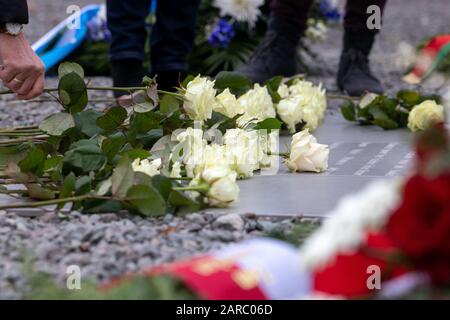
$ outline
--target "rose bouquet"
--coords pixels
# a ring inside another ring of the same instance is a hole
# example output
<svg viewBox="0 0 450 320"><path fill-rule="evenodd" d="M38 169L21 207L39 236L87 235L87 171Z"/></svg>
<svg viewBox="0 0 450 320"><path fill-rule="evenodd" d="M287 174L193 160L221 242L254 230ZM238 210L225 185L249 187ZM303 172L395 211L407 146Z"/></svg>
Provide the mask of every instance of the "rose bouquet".
<svg viewBox="0 0 450 320"><path fill-rule="evenodd" d="M329 150L326 146L318 144L306 129L294 136L291 153L282 154L278 152L278 135L282 122L277 119L277 104L284 102L278 91L287 90L292 95L308 102L298 104L291 110L296 114L304 114L295 108L302 108L307 116L298 119L294 131L303 127L315 127L323 116L326 106L325 92L300 78L283 83L281 78L273 79L263 86L257 85L251 87L250 81L241 75L223 72L213 80L202 76L186 80L177 93L161 91L153 79L144 78L143 86L134 88L91 87L84 81L84 70L75 63L60 64L58 88L45 90L50 93L54 91L63 110L48 117L37 127L5 128L0 130L0 192L15 197L20 196L39 201L2 205L2 209L56 205L57 211L71 203L71 209L86 212L116 212L124 210L147 216L197 211L206 206L225 207L239 200L239 188L235 180L252 177L255 171L270 169L282 156L292 171L307 171L320 172L326 170ZM126 108L115 103L102 113L87 108L89 90L119 90L131 93L131 103ZM19 185L23 188L7 188L8 185ZM310 119L314 119L312 125L308 126Z"/></svg>

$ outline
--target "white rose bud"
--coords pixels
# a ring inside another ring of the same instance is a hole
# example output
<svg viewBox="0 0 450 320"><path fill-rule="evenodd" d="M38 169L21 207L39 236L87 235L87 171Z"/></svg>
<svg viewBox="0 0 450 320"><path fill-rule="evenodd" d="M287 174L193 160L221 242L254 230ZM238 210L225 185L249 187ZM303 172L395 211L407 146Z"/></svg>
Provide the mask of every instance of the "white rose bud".
<svg viewBox="0 0 450 320"><path fill-rule="evenodd" d="M148 160L150 159L139 160L141 159L135 159L132 164L132 168L134 172L141 172L151 177L160 174L160 169L162 164L162 160L160 158L150 161Z"/></svg>
<svg viewBox="0 0 450 320"><path fill-rule="evenodd" d="M427 100L420 104L415 106L412 110L409 115L408 122L408 128L413 132L425 130L437 123L444 121L444 107L438 104L433 100Z"/></svg>
<svg viewBox="0 0 450 320"><path fill-rule="evenodd" d="M284 99L288 97L290 93L289 91L289 87L286 84L282 83L278 88L278 90L277 91L281 98Z"/></svg>
<svg viewBox="0 0 450 320"><path fill-rule="evenodd" d="M204 121L211 118L213 109L215 102L216 89L214 89L214 81L211 81L206 78L199 76L198 75L195 79L189 82L185 91L184 95L185 101L183 107L186 112L191 119L197 121Z"/></svg>
<svg viewBox="0 0 450 320"><path fill-rule="evenodd" d="M235 172L231 171L229 167L221 165L213 165L204 169L195 179L191 181L190 186L195 186L202 183L206 183L209 185L209 189L206 194L206 201L208 205L216 207L225 207L234 202L238 201L240 191L236 181L237 176Z"/></svg>
<svg viewBox="0 0 450 320"><path fill-rule="evenodd" d="M228 117L228 118L232 118L239 114L243 114L244 112L243 108L242 107L238 102L235 96L231 93L229 89L227 88L220 94L216 97L216 103L214 106L213 110L222 114Z"/></svg>
<svg viewBox="0 0 450 320"><path fill-rule="evenodd" d="M319 144L315 138L310 134L308 128L292 136L290 157L285 161L289 169L294 172L298 171L317 172L321 172L327 170L328 166L329 150L327 145Z"/></svg>
<svg viewBox="0 0 450 320"><path fill-rule="evenodd" d="M282 121L286 124L288 128L291 133L296 133L296 125L303 121L303 98L299 95L296 96L292 96L281 100L276 108L278 115Z"/></svg>

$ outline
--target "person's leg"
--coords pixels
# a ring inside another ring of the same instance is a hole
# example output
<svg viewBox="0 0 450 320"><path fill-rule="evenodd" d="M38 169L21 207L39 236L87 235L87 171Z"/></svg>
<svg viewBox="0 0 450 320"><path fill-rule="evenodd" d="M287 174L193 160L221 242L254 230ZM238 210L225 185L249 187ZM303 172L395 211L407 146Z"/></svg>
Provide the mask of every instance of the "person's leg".
<svg viewBox="0 0 450 320"><path fill-rule="evenodd" d="M197 13L200 0L159 0L157 4L156 23L152 28L151 47L151 74L158 76L157 81L160 87L167 90L170 90L179 85L179 81L183 79L187 72L187 68L186 57L192 48L195 35L196 21Z"/></svg>
<svg viewBox="0 0 450 320"><path fill-rule="evenodd" d="M381 10L381 15L388 0L348 0L346 10L346 14L344 20L344 41L343 48L338 75L338 85L340 89L351 95L360 95L366 91L381 93L383 92L383 88L379 80L374 77L371 72L369 66L369 56L379 29L368 29L367 22L371 14L367 12L368 6L377 5Z"/></svg>
<svg viewBox="0 0 450 320"><path fill-rule="evenodd" d="M113 81L115 86L136 86L140 85L144 74L143 64L144 56L144 48L147 35L145 20L149 12L150 4L151 0L107 0L107 14L108 26L112 37L110 47L110 57Z"/></svg>
<svg viewBox="0 0 450 320"><path fill-rule="evenodd" d="M252 81L261 83L277 75L292 76L297 73L296 54L299 40L307 27L306 23L309 10L314 0L273 0L271 4L271 14L268 28L265 37L248 62L239 68L238 71L249 77Z"/></svg>

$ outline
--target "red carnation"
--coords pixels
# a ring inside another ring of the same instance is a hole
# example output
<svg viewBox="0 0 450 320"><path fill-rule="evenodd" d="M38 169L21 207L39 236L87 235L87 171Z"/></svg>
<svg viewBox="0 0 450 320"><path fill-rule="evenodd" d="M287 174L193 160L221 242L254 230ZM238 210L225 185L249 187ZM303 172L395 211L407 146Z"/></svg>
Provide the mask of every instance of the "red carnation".
<svg viewBox="0 0 450 320"><path fill-rule="evenodd" d="M392 215L387 227L387 231L394 244L400 248L411 260L415 267L428 272L436 284L447 284L450 280L450 171L435 178L429 178L418 175L411 178L405 186L402 204Z"/></svg>

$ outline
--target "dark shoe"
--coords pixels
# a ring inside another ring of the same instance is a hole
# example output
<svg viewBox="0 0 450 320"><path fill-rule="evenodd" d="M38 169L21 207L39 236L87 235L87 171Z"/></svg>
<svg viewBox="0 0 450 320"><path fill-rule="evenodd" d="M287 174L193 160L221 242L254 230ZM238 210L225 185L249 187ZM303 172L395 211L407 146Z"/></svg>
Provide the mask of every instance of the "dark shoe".
<svg viewBox="0 0 450 320"><path fill-rule="evenodd" d="M111 73L113 80L113 85L116 87L137 87L142 85L142 80L145 74L143 64L141 60L135 59L129 59L125 60L119 60L111 62ZM129 93L125 92L120 92L114 91L115 98L118 98Z"/></svg>
<svg viewBox="0 0 450 320"><path fill-rule="evenodd" d="M166 91L175 92L176 92L176 88L180 87L181 82L184 80L187 75L188 74L184 71L174 70L170 70L166 71L161 71L155 74L152 74L151 77L155 77L156 75L156 81L158 84L158 89Z"/></svg>
<svg viewBox="0 0 450 320"><path fill-rule="evenodd" d="M297 72L297 66L296 57L298 41L302 32L298 28L289 23L277 19L269 24L269 28L263 40L259 45L247 63L238 68L237 71L245 75L254 82L258 83L262 83L273 77L281 75L287 77L294 76Z"/></svg>
<svg viewBox="0 0 450 320"><path fill-rule="evenodd" d="M383 87L380 81L371 73L368 56L360 50L352 48L344 52L341 56L337 80L339 89L351 96L360 96L367 91L373 93L382 94L384 91Z"/></svg>

